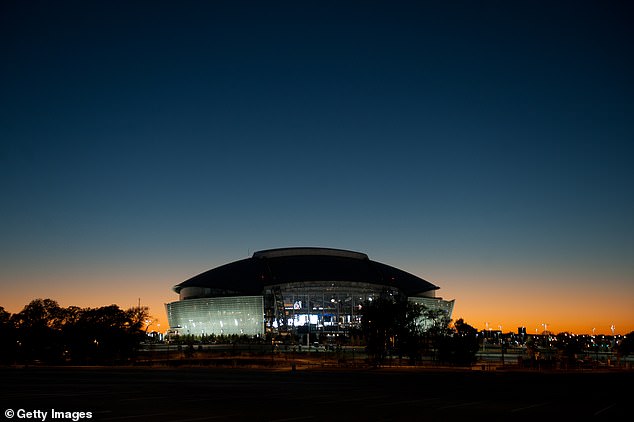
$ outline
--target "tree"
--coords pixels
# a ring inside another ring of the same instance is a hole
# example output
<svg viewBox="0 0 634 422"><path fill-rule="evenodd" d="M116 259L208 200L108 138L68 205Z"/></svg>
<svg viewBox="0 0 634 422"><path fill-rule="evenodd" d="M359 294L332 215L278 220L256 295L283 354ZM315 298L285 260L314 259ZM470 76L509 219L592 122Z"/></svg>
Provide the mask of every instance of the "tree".
<svg viewBox="0 0 634 422"><path fill-rule="evenodd" d="M20 345L20 357L27 361L41 361L51 363L55 363L61 360L63 352L60 341L60 321L62 314L61 309L56 301L49 299L35 299L25 306L22 311L12 316L12 319L17 329L17 340Z"/></svg>
<svg viewBox="0 0 634 422"><path fill-rule="evenodd" d="M55 301L48 299L35 299L19 313L10 315L0 308L0 329L2 333L3 350L16 350L10 354L23 362L38 362L55 363L70 362L82 364L89 363L105 363L126 362L134 356L139 344L145 338L144 325L149 316L147 308L132 308L124 311L116 305L112 305L98 308L81 308L74 306L62 309ZM5 331L16 333L13 338L4 335ZM4 354L0 354L3 360L8 360Z"/></svg>
<svg viewBox="0 0 634 422"><path fill-rule="evenodd" d="M448 334L440 337L438 344L438 353L439 359L443 362L459 365L470 365L474 363L479 349L479 343L477 337L477 329L468 324L461 318L455 321L453 333Z"/></svg>
<svg viewBox="0 0 634 422"><path fill-rule="evenodd" d="M371 301L367 301L363 304L362 329L366 344L366 350L371 359L377 364L382 363L387 354L388 348L388 342L391 337L396 320L394 302L381 297Z"/></svg>
<svg viewBox="0 0 634 422"><path fill-rule="evenodd" d="M11 317L11 314L2 307L0 307L0 363L4 363L7 364L12 362L15 358L17 352L18 344L16 329Z"/></svg>
<svg viewBox="0 0 634 422"><path fill-rule="evenodd" d="M559 351L562 363L566 365L574 366L576 363L577 355L581 353L583 349L583 345L577 336L574 336L566 332L556 334L557 343L556 341L556 346Z"/></svg>
<svg viewBox="0 0 634 422"><path fill-rule="evenodd" d="M422 307L421 332L421 338L419 350L421 355L431 356L437 358L439 357L439 348L442 342L444 342L446 337L452 334L453 330L449 326L450 320L446 313L439 309L430 309L421 305Z"/></svg>
<svg viewBox="0 0 634 422"><path fill-rule="evenodd" d="M366 342L366 350L375 363L380 364L390 354L395 354L400 357L407 356L413 360L420 358L421 343L423 328L422 320L424 307L408 301L391 297L386 295L367 302L363 305L362 332Z"/></svg>
<svg viewBox="0 0 634 422"><path fill-rule="evenodd" d="M83 309L68 328L69 335L67 340L73 361L88 361L104 363L124 362L134 356L135 349L146 335L142 329L143 322L147 316L147 308L133 308L123 311L116 304L104 307Z"/></svg>
<svg viewBox="0 0 634 422"><path fill-rule="evenodd" d="M616 349L618 356L627 356L634 353L634 330L625 336L618 345Z"/></svg>
<svg viewBox="0 0 634 422"><path fill-rule="evenodd" d="M455 344L455 361L459 364L471 364L475 362L476 355L479 349L479 342L477 338L477 329L468 324L461 318L456 321L454 325L456 332L454 336Z"/></svg>

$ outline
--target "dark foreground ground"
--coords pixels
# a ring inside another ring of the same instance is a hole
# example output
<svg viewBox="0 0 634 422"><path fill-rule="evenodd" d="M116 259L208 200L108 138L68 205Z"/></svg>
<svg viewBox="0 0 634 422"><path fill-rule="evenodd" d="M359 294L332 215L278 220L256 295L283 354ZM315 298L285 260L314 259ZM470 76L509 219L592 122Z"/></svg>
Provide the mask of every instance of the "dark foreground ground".
<svg viewBox="0 0 634 422"><path fill-rule="evenodd" d="M468 420L511 421L632 420L632 391L634 372L599 372L569 373L525 372L383 369L351 370L277 370L190 368L0 368L0 411L6 421L12 410L15 414L11 420L41 420L42 414L32 413L30 419L18 410L48 412L47 422L73 419L51 419L51 409L67 412L91 412L91 419L74 414L76 420L119 421L310 421L338 421L425 420L429 421Z"/></svg>

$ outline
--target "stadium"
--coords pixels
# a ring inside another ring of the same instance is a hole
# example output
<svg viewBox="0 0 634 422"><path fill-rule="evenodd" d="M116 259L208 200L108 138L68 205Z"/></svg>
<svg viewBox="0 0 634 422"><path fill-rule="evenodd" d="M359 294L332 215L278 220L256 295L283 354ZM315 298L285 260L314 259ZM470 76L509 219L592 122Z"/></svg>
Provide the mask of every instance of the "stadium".
<svg viewBox="0 0 634 422"><path fill-rule="evenodd" d="M454 303L434 296L439 287L417 276L391 266L371 260L366 254L346 250L310 247L273 249L255 252L251 257L226 264L197 275L173 287L174 291L179 294L179 300L165 305L171 331L180 335L241 335L260 336L270 333L316 334L345 335L353 328L358 327L362 318L364 302L387 295L399 300L407 300L424 305L428 308L443 310L451 319Z"/></svg>

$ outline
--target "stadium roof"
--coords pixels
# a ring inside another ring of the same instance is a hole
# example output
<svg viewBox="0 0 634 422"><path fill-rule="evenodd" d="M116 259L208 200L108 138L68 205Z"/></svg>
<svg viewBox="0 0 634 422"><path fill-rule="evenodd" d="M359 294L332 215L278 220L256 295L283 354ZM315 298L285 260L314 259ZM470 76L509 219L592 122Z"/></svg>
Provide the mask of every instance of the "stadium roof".
<svg viewBox="0 0 634 422"><path fill-rule="evenodd" d="M391 266L370 260L366 254L346 250L323 248L303 247L301 248L287 248L266 250L255 252L252 257L229 263L207 271L191 278L175 286L174 291L178 293L184 287L197 287L227 290L237 292L243 295L262 295L264 286L297 282L321 281L360 282L396 287L408 296L414 296L421 293L438 289L438 287L421 278Z"/></svg>

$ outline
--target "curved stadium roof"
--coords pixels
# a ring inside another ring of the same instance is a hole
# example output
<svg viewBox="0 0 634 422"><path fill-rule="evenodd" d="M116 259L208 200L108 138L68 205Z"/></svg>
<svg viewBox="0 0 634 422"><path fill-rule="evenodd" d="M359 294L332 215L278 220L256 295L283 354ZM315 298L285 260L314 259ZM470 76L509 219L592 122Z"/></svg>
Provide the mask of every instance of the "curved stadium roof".
<svg viewBox="0 0 634 422"><path fill-rule="evenodd" d="M283 248L255 252L252 257L229 263L204 272L177 285L172 289L179 294L182 288L196 287L217 289L231 291L244 295L259 295L263 293L264 286L297 282L322 281L340 281L361 282L396 287L408 296L414 296L421 293L438 289L438 287L421 278L391 266L370 260L366 254L338 249L318 248Z"/></svg>

